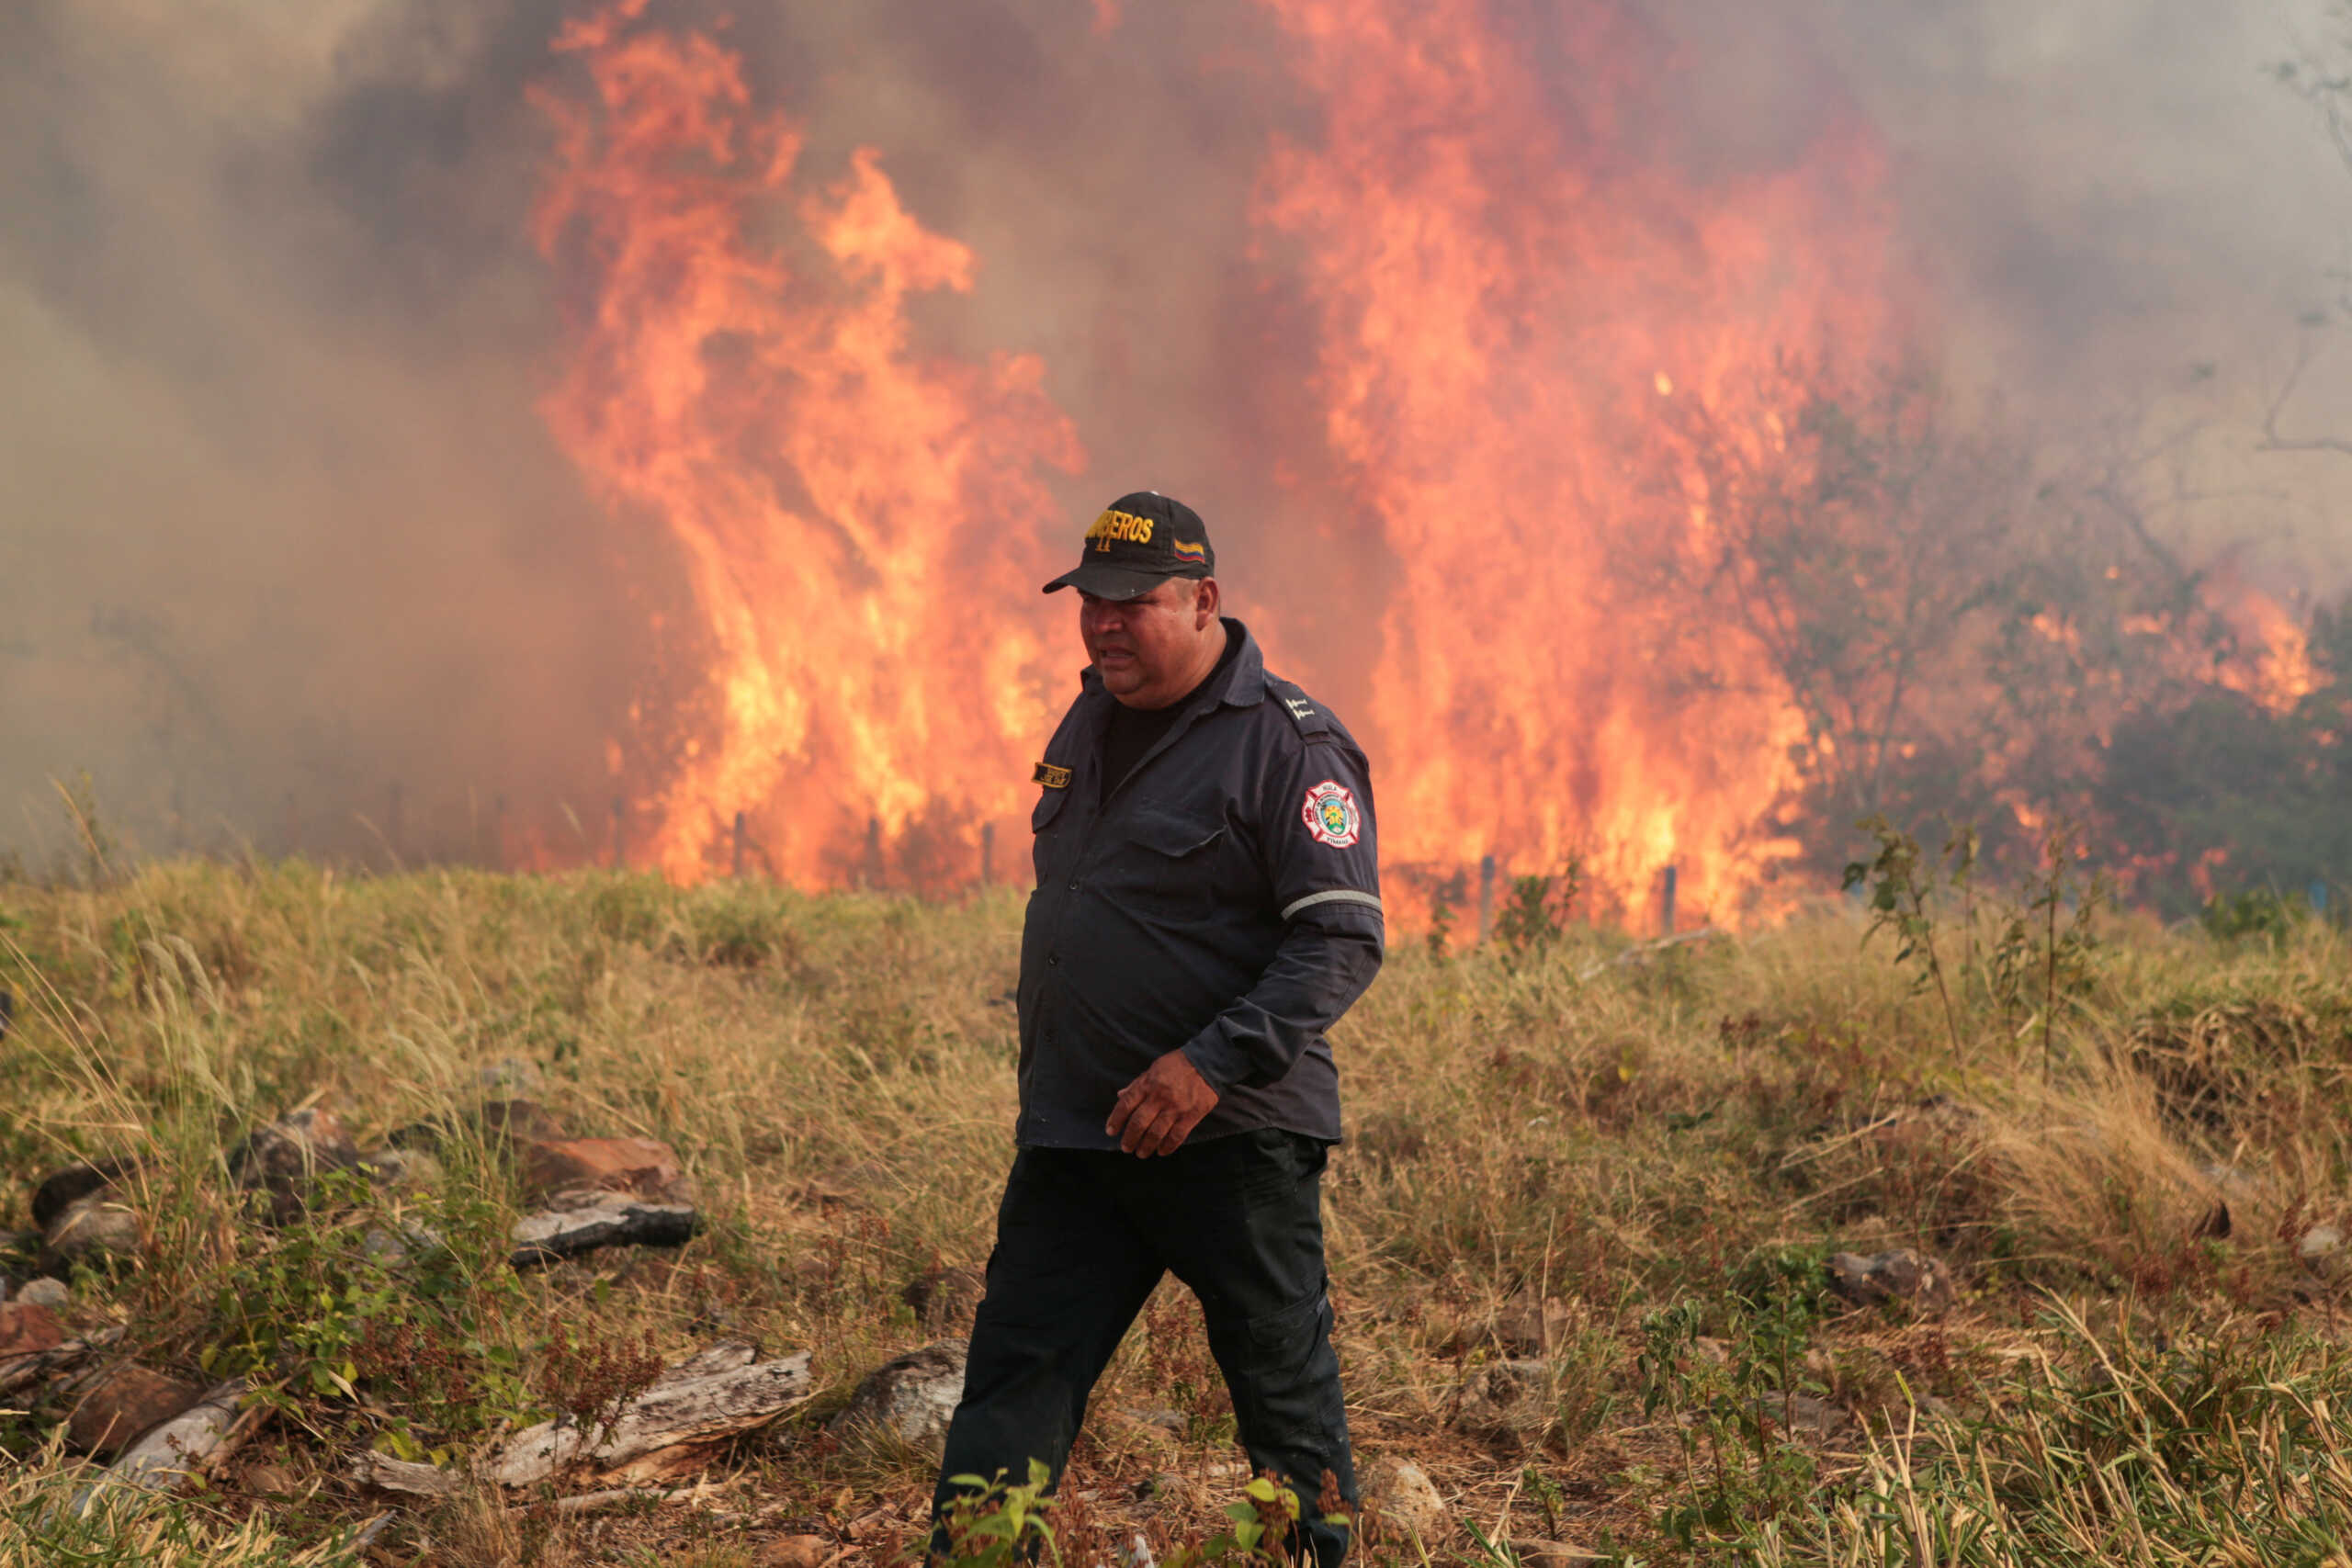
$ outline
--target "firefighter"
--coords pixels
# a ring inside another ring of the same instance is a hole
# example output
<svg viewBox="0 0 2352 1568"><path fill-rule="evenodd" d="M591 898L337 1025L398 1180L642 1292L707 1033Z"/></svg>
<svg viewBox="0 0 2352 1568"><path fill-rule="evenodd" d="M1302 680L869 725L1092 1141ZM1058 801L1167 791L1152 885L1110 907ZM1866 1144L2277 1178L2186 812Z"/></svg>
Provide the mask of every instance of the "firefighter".
<svg viewBox="0 0 2352 1568"><path fill-rule="evenodd" d="M1269 673L1247 627L1223 615L1214 553L1200 516L1170 497L1140 491L1114 502L1087 532L1079 566L1045 587L1076 589L1089 668L1034 774L1035 891L1026 912L1020 968L1017 1151L1001 1201L961 1400L949 1428L935 1509L956 1495L957 1475L1024 1482L1033 1458L1059 1476L1102 1369L1163 1274L1171 1271L1198 1297L1252 1470L1282 1477L1304 1503L1300 1546L1329 1568L1346 1552L1349 1532L1323 1517L1329 1501L1354 1508L1356 1493L1328 1299L1318 1184L1340 1129L1337 1070L1325 1033L1371 983L1384 955L1373 802L1365 756L1335 716L1295 684Z"/></svg>

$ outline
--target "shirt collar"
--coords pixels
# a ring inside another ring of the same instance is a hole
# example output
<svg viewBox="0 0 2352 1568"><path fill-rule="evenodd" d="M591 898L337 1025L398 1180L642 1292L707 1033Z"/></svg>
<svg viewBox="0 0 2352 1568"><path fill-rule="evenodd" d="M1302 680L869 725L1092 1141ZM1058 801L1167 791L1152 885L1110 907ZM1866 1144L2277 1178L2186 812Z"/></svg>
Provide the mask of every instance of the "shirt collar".
<svg viewBox="0 0 2352 1568"><path fill-rule="evenodd" d="M1178 705L1186 707L1219 705L1241 707L1254 706L1263 701L1266 694L1266 676L1261 652L1246 626L1235 617L1220 617L1229 635L1240 639L1233 659ZM1081 691L1106 702L1114 701L1103 687L1098 670L1091 663L1081 671Z"/></svg>

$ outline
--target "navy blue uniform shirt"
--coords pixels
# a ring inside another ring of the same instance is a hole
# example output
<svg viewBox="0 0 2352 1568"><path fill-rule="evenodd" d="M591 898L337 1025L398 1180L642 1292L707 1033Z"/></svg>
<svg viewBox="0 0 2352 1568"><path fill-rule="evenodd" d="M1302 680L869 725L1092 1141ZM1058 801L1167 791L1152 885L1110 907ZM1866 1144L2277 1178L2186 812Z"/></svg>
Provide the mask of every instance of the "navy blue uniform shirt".
<svg viewBox="0 0 2352 1568"><path fill-rule="evenodd" d="M1246 626L1225 620L1238 651L1180 705L1181 716L1122 781L1103 779L1102 735L1115 703L1092 668L1045 752L1033 820L1036 884L1025 919L1019 980L1021 1145L1114 1150L1104 1126L1118 1093L1161 1055L1182 1048L1221 1100L1191 1135L1194 1141L1271 1126L1335 1141L1340 1131L1336 1067L1324 1032L1369 986L1384 955L1372 792L1364 755L1337 719L1294 684L1269 674Z"/></svg>

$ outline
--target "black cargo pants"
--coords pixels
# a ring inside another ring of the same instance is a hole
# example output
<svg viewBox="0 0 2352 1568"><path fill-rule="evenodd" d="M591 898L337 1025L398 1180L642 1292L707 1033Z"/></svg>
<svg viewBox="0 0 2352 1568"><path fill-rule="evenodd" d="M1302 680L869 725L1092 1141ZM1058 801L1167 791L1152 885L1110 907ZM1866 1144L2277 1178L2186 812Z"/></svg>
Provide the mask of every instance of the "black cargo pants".
<svg viewBox="0 0 2352 1568"><path fill-rule="evenodd" d="M1031 1458L1045 1461L1058 1481L1096 1380L1163 1273L1172 1270L1202 1302L1211 1349L1226 1380L1252 1472L1272 1470L1300 1495L1306 1546L1322 1568L1335 1568L1348 1547L1346 1530L1321 1523L1317 1499L1328 1469L1351 1512L1357 1500L1327 1292L1318 1196L1327 1147L1298 1134L1268 1130L1223 1136L1148 1161L1114 1151L1022 1148L1009 1178L969 1350L964 1393L949 1427L934 1509L954 1495L953 1475L1025 1480Z"/></svg>

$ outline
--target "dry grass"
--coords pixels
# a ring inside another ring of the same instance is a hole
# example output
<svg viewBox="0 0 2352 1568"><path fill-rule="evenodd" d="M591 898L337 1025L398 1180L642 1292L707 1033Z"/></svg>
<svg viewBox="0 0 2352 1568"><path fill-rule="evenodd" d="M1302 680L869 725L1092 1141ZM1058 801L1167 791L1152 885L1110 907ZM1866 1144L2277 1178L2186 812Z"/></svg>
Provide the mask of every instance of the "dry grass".
<svg viewBox="0 0 2352 1568"><path fill-rule="evenodd" d="M2240 948L2124 921L2057 1022L2051 1074L2032 1019L2007 1018L1961 964L1959 1050L1936 1004L1838 914L1621 965L1622 938L1574 928L1545 951L1439 958L1405 944L1338 1037L1351 1128L1329 1186L1332 1266L1353 1420L1364 1456L1409 1455L1435 1477L1459 1518L1436 1556L1492 1561L1481 1540L1558 1538L1648 1561L1719 1557L1768 1562L2326 1561L2294 1545L2352 1526L2341 1449L2352 1380L2339 1345L2337 1259L2297 1254L2312 1225L2345 1220L2352 1001L2345 943L2324 927ZM380 1509L340 1479L353 1448L395 1443L459 1454L527 1415L551 1317L683 1350L719 1334L814 1353L821 1392L803 1416L747 1445L698 1500L579 1517L476 1495L388 1534L379 1559L459 1563L739 1562L775 1534L824 1534L854 1561L883 1559L909 1534L930 1480L916 1455L832 1447L821 1419L878 1360L931 1337L902 1292L933 1268L978 1265L1009 1151L1018 896L942 905L595 874L545 880L457 872L355 879L311 866L175 863L105 888L0 886L0 985L17 993L18 1024L0 1049L0 1169L16 1193L69 1156L139 1154L144 1257L120 1278L82 1280L80 1317L120 1321L148 1359L194 1375L235 1346L288 1385L266 1435L198 1498L74 1529L82 1561L333 1562L337 1536ZM458 1145L438 1184L270 1236L239 1219L219 1152L253 1122L322 1099L368 1143L399 1125L464 1112L505 1061L530 1063L540 1099L578 1131L668 1139L703 1188L708 1231L679 1254L614 1254L516 1279L496 1264L513 1180L492 1147ZM1137 1525L1166 1543L1201 1538L1238 1491L1229 1417L1190 1306L1170 1288L1120 1353L1074 1465L1063 1533L1080 1547ZM1959 1266L1964 1300L1942 1321L1838 1308L1818 1288L1824 1255L1915 1247ZM386 1313L357 1239L389 1214L449 1234L447 1277L399 1301L415 1327L402 1376L371 1367L366 1319ZM63 1560L52 1505L74 1471L33 1421L1 1419L0 1564ZM1554 1299L1542 1410L1510 1436L1464 1428L1461 1392L1530 1301ZM1792 1437L1781 1426L1799 1392L1863 1422ZM304 1380L301 1368L348 1352L360 1397ZM261 1465L296 1483L258 1496L245 1478ZM324 1278L357 1292L321 1305L300 1287ZM1182 1434L1120 1414L1167 1409ZM1392 1529L1373 1554L1418 1559Z"/></svg>

